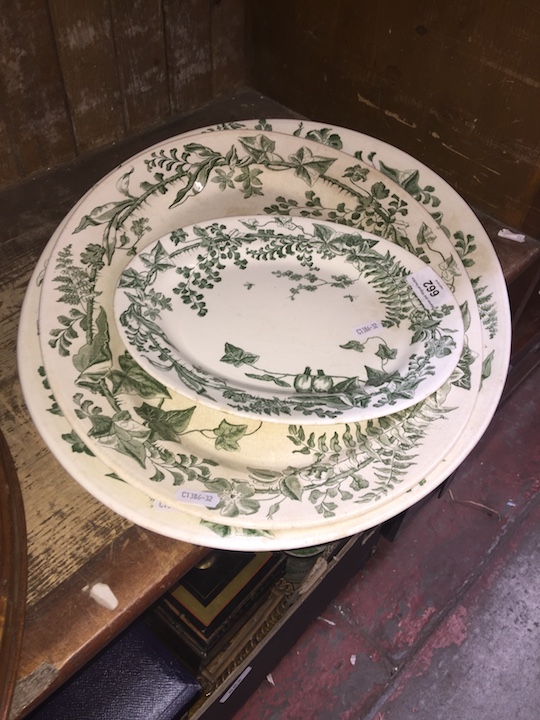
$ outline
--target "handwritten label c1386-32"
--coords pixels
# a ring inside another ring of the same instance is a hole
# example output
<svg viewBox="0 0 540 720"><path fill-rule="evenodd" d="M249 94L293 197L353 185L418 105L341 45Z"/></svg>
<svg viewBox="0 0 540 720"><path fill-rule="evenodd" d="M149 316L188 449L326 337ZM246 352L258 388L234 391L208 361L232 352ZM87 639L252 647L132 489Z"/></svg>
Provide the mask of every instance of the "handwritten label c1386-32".
<svg viewBox="0 0 540 720"><path fill-rule="evenodd" d="M375 332L381 330L382 326L380 322L376 320L373 320L360 325L353 328L353 334L357 337L362 337L373 334Z"/></svg>
<svg viewBox="0 0 540 720"><path fill-rule="evenodd" d="M181 502L199 505L206 507L213 508L217 506L220 500L219 494L201 491L197 491L182 489L178 489L175 494L176 499Z"/></svg>

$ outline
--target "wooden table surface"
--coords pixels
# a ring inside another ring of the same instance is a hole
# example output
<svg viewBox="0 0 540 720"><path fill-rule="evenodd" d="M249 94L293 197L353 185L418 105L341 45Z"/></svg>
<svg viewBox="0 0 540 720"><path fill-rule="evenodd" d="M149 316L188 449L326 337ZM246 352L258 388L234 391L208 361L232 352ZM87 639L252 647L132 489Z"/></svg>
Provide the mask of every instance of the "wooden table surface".
<svg viewBox="0 0 540 720"><path fill-rule="evenodd" d="M209 123L250 117L295 116L257 92L247 90L231 98L226 98L178 122L90 156L0 192L0 215L2 222L0 252L0 425L14 460L24 501L28 548L28 572L26 620L10 718L23 717L26 712L72 674L206 554L204 548L169 539L133 525L95 500L62 469L37 433L25 406L16 370L16 340L19 314L27 283L40 254L57 225L84 192L121 161L159 140ZM496 242L508 277L518 276L533 250L509 241ZM120 602L114 612L97 604L82 588L97 582L108 583Z"/></svg>

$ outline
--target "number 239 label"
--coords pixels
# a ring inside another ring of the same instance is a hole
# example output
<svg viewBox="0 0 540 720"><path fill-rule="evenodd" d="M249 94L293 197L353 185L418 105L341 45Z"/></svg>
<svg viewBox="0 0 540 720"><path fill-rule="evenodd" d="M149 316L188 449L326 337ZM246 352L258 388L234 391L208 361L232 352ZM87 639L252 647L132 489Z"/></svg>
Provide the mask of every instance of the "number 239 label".
<svg viewBox="0 0 540 720"><path fill-rule="evenodd" d="M426 266L425 268L409 275L407 278L408 283L424 307L429 310L445 304L454 302L452 294L448 288L430 267Z"/></svg>

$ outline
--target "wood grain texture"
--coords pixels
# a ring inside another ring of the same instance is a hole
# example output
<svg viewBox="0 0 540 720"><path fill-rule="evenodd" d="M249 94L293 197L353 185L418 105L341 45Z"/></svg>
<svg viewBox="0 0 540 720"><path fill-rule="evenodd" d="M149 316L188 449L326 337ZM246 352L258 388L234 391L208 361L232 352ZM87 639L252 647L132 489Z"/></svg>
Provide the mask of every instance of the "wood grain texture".
<svg viewBox="0 0 540 720"><path fill-rule="evenodd" d="M162 125L207 103L214 97L243 85L245 77L245 0L65 0L3 0L0 19L0 188L52 167L57 167L79 154L120 141L145 129Z"/></svg>
<svg viewBox="0 0 540 720"><path fill-rule="evenodd" d="M162 122L170 113L162 0L112 0L112 18L118 66L127 132L134 132Z"/></svg>
<svg viewBox="0 0 540 720"><path fill-rule="evenodd" d="M13 183L21 177L17 163L12 150L8 129L3 116L5 112L5 106L0 109L0 186Z"/></svg>
<svg viewBox="0 0 540 720"><path fill-rule="evenodd" d="M170 586L207 553L206 549L174 541L136 527L130 527L100 552L95 554L80 571L74 573L39 602L28 608L19 672L19 681L13 699L13 716L17 717L26 710L51 692L75 672L164 593ZM99 606L84 589L98 582L107 583L119 601L118 609L112 611Z"/></svg>
<svg viewBox="0 0 540 720"><path fill-rule="evenodd" d="M22 640L26 603L27 566L26 559L26 529L23 503L16 471L8 446L0 430L0 720L7 720L16 680Z"/></svg>
<svg viewBox="0 0 540 720"><path fill-rule="evenodd" d="M211 8L211 0L164 0L164 10L171 111L173 116L183 114L209 101L212 95Z"/></svg>
<svg viewBox="0 0 540 720"><path fill-rule="evenodd" d="M219 0L212 5L212 85L214 97L232 90L246 83L246 15L245 0Z"/></svg>
<svg viewBox="0 0 540 720"><path fill-rule="evenodd" d="M421 3L397 0L370 4L344 0L333 3L331 10L323 0L301 0L295 3L279 0L271 4L250 3L250 49L251 84L308 117L357 129L387 141L418 157L448 180L467 200L513 226L521 226L539 187L540 140L537 121L540 110L540 7L530 0L480 0L474 3L462 0L451 3Z"/></svg>
<svg viewBox="0 0 540 720"><path fill-rule="evenodd" d="M4 159L0 185L6 184L14 178L14 166L22 177L70 159L76 153L58 65L54 40L46 0L4 0L0 16L0 101L2 108L4 127L0 132L1 156L8 159L8 165Z"/></svg>
<svg viewBox="0 0 540 720"><path fill-rule="evenodd" d="M112 27L110 0L79 0L75 3L70 0L49 0L50 9L57 49L78 152L83 152L118 140L125 135L124 114Z"/></svg>

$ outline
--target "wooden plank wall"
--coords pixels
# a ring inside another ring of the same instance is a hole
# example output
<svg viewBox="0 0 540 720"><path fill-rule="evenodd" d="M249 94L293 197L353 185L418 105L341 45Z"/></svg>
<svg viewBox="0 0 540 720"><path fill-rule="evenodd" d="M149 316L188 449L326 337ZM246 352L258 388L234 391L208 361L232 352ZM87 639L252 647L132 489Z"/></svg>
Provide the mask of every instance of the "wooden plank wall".
<svg viewBox="0 0 540 720"><path fill-rule="evenodd" d="M388 0L382 4L360 0L275 0L271 3L251 3L249 24L251 85L287 106L311 118L355 128L399 146L437 170L473 204L509 224L540 234L540 9L539 0Z"/></svg>
<svg viewBox="0 0 540 720"><path fill-rule="evenodd" d="M245 78L245 0L2 0L0 19L0 187L67 161L78 155L112 143L147 128L159 126L204 104L221 94L244 85Z"/></svg>

